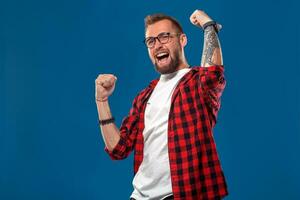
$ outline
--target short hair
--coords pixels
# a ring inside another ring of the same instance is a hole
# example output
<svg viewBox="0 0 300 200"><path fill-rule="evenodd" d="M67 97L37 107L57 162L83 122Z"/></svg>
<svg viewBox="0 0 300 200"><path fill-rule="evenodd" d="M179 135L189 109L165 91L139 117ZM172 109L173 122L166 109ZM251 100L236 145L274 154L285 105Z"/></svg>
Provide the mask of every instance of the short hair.
<svg viewBox="0 0 300 200"><path fill-rule="evenodd" d="M183 33L183 29L179 22L174 18L170 16L166 15L162 13L155 13L157 14L152 14L145 17L144 21L145 25L145 33L149 25L151 25L159 21L163 20L167 20L171 21L173 25L177 30L179 33Z"/></svg>

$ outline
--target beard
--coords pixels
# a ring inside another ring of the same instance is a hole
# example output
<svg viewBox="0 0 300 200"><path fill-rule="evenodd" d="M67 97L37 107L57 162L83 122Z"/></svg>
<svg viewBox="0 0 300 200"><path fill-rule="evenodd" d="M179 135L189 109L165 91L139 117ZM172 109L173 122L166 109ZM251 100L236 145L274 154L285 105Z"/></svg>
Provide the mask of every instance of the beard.
<svg viewBox="0 0 300 200"><path fill-rule="evenodd" d="M169 57L170 60L168 64L166 65L160 66L160 65L157 59L156 58L153 64L154 64L155 70L161 74L168 74L177 71L178 68L181 63L180 54L180 50L178 49L174 51L173 55L170 54Z"/></svg>

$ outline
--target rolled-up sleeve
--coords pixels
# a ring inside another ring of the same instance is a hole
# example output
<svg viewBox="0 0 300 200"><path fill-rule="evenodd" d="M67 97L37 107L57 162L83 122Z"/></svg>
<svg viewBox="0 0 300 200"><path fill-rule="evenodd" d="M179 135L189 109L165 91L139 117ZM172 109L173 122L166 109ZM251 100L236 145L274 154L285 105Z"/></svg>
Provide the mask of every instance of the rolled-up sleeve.
<svg viewBox="0 0 300 200"><path fill-rule="evenodd" d="M226 81L224 75L224 66L211 66L209 67L202 67L199 69L200 77L200 88L204 97L206 104L210 112L211 119L212 121L212 125L215 125L217 117L217 114L220 108L221 103L220 99L226 84Z"/></svg>
<svg viewBox="0 0 300 200"><path fill-rule="evenodd" d="M116 145L112 151L109 151L107 147L104 149L109 155L113 160L118 160L126 158L130 153L133 149L136 140L136 136L138 131L138 118L139 118L138 114L137 101L137 96L134 100L132 107L130 110L129 115L123 119L122 124L120 130L120 139L117 145Z"/></svg>

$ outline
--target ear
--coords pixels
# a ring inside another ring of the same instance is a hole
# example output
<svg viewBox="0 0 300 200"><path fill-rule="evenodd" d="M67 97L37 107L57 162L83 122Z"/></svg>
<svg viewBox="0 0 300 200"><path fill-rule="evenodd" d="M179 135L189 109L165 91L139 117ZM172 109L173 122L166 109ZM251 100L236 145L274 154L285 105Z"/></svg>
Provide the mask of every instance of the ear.
<svg viewBox="0 0 300 200"><path fill-rule="evenodd" d="M182 47L185 47L187 44L187 38L186 33L185 35L184 33L180 35L180 42Z"/></svg>

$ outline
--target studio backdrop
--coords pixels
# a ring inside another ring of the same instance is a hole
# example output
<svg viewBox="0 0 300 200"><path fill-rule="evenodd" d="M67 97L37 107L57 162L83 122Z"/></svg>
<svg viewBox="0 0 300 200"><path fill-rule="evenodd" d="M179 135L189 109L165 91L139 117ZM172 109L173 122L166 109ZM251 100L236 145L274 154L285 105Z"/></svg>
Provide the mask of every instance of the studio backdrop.
<svg viewBox="0 0 300 200"><path fill-rule="evenodd" d="M190 23L189 17L195 9L202 9L224 26L219 35L222 46L227 84L222 99L222 105L214 132L214 137L228 184L229 193L228 200L293 200L300 199L300 159L300 95L299 82L300 54L298 0L253 0L249 1L227 0L186 0L119 1L99 0L0 0L0 200L7 200L75 200L128 199L132 191L133 167L133 156L121 161L112 161L104 151L104 145L98 123L98 118L94 97L95 93L94 82L98 74L109 73L115 74L118 78L115 92L110 98L110 105L118 126L128 113L135 95L151 81L159 76L155 71L143 42L144 36L144 17L149 14L160 12L173 16L179 20L188 38L188 44L185 49L188 62L192 65L199 65L203 46L203 32Z"/></svg>

